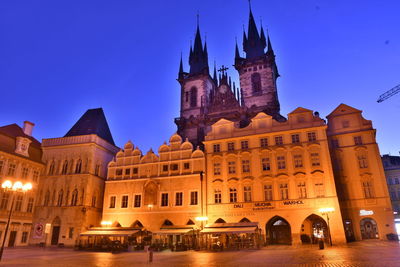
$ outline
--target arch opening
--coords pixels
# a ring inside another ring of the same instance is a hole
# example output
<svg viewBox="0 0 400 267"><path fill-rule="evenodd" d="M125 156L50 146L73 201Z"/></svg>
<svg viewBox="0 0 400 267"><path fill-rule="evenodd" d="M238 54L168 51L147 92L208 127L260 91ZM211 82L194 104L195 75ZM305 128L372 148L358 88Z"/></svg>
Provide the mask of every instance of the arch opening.
<svg viewBox="0 0 400 267"><path fill-rule="evenodd" d="M274 216L276 217L271 218L266 225L266 243L271 245L275 244L280 245L291 245L292 242L291 237L291 228L289 223L283 218L279 216Z"/></svg>
<svg viewBox="0 0 400 267"><path fill-rule="evenodd" d="M322 238L325 242L329 242L329 234L327 224L325 220L321 217L317 215L313 214L311 214L304 220L301 226L301 234L300 236L302 244L317 244L319 239Z"/></svg>
<svg viewBox="0 0 400 267"><path fill-rule="evenodd" d="M377 224L375 220L371 218L365 218L360 221L360 227L362 239L378 239L379 237Z"/></svg>

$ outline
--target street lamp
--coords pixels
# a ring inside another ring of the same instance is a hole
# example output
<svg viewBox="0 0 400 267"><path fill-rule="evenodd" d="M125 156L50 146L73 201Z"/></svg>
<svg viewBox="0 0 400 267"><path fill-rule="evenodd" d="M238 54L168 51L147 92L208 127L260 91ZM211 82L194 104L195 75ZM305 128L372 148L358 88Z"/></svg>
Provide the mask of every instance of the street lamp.
<svg viewBox="0 0 400 267"><path fill-rule="evenodd" d="M11 200L12 198L11 206L11 210L10 208L8 219L2 244L0 251L0 261L1 261L3 253L5 242L7 235L14 205L14 199L13 194L14 192L18 193L19 192L26 193L26 192L31 190L32 188L32 184L30 183L23 184L23 183L19 181L13 182L9 180L7 180L3 182L1 186L5 192L11 192Z"/></svg>
<svg viewBox="0 0 400 267"><path fill-rule="evenodd" d="M336 210L332 207L327 207L329 208L320 208L319 211L322 215L326 215L327 217L328 234L329 236L330 246L332 246L332 241L330 229L329 218L329 213L332 213Z"/></svg>

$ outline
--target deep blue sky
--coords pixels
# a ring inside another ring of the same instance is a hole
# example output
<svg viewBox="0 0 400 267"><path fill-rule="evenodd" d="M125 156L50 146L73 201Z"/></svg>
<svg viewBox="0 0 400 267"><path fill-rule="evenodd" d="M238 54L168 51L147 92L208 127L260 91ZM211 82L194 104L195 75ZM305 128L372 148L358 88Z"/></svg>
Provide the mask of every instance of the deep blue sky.
<svg viewBox="0 0 400 267"><path fill-rule="evenodd" d="M151 147L156 149L175 132L176 127L172 120L179 115L180 88L176 80L180 54L182 50L186 69L190 41L194 39L196 23L196 12L200 12L200 26L203 37L207 34L207 39L210 63L216 60L218 65L233 65L235 37L242 41L242 25L248 22L248 4L246 0L213 0L79 1L29 1L1 0L0 5L0 88L1 92L0 111L0 126L29 120L35 123L34 134L38 139L63 136L88 108L103 107L117 145L122 146L130 139L145 152ZM400 93L379 105L376 101L379 95L400 83L400 23L399 18L400 2L396 0L361 0L357 1L339 0L332 1L302 0L271 1L252 0L252 8L259 27L260 18L270 34L281 76L278 81L279 95L283 116L300 106L318 111L324 117L342 102L362 110L365 118L373 121L382 153L398 154L400 148L399 125ZM232 66L228 72L238 79Z"/></svg>

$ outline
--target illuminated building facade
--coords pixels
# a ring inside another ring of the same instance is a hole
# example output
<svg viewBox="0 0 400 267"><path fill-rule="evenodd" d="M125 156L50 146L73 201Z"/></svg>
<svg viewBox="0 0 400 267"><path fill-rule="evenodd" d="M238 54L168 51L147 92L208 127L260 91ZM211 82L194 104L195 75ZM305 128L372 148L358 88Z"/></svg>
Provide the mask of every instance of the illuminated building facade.
<svg viewBox="0 0 400 267"><path fill-rule="evenodd" d="M393 211L397 213L395 216L400 222L400 156L392 156L386 154L382 156L382 160L388 186L390 198L392 203Z"/></svg>
<svg viewBox="0 0 400 267"><path fill-rule="evenodd" d="M23 128L15 124L0 127L0 177L1 183L7 180L14 182L17 181L24 183L30 182L33 186L31 191L26 193L12 193L1 190L0 195L0 242L5 238L5 247L22 246L26 246L29 242L29 237L31 233L34 207L40 174L41 174L45 167L42 161L42 151L40 142L35 139L32 135L34 124L25 120ZM14 201L13 210L10 227L6 238L4 236L6 224L13 201Z"/></svg>

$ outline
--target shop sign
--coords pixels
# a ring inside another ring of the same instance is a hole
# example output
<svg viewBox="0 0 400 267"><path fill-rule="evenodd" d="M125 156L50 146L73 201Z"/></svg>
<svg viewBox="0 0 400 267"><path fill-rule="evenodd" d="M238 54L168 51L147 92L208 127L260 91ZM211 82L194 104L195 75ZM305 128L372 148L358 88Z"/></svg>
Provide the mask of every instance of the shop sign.
<svg viewBox="0 0 400 267"><path fill-rule="evenodd" d="M45 233L48 234L50 233L51 228L51 224L49 223L48 222L45 226Z"/></svg>
<svg viewBox="0 0 400 267"><path fill-rule="evenodd" d="M372 215L375 213L371 210L360 210L359 212L360 216L365 216Z"/></svg>
<svg viewBox="0 0 400 267"><path fill-rule="evenodd" d="M274 206L273 208L272 203L268 202L262 202L258 203L254 203L254 205L253 210L256 211L266 210L270 209L274 209Z"/></svg>
<svg viewBox="0 0 400 267"><path fill-rule="evenodd" d="M235 204L234 203L233 208L243 208L243 204Z"/></svg>
<svg viewBox="0 0 400 267"><path fill-rule="evenodd" d="M305 203L301 200L290 200L288 201L283 201L283 204L286 205L301 205Z"/></svg>

